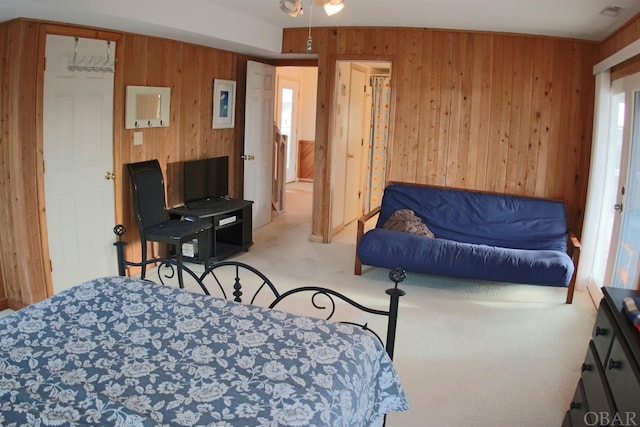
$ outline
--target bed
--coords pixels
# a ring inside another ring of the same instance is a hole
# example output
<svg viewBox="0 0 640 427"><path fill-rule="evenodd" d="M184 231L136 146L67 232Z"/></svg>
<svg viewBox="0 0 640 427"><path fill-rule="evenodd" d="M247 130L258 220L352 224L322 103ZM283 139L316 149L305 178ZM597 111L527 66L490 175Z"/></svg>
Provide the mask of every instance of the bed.
<svg viewBox="0 0 640 427"><path fill-rule="evenodd" d="M195 426L367 426L379 424L387 412L408 410L408 403L388 350L378 337L362 326L289 313L277 309L232 301L130 277L116 276L88 281L19 311L0 320L0 426L40 425ZM295 289L275 296L275 306L288 295L298 293ZM307 287L316 297L323 288ZM398 314L382 310L392 321ZM242 294L235 282L234 295Z"/></svg>

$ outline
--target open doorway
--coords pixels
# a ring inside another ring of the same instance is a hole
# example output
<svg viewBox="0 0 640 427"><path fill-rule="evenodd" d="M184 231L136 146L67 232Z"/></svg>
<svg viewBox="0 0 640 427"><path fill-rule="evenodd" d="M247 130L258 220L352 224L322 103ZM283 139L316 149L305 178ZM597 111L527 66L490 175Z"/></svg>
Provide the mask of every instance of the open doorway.
<svg viewBox="0 0 640 427"><path fill-rule="evenodd" d="M274 209L280 212L287 209L286 197L287 193L302 191L307 192L313 192L313 173L315 142L316 111L318 67L308 67L284 66L276 68L276 82L275 119L276 133L284 136L282 148L274 151L275 160L274 165L274 184L276 188L274 192L274 198L278 199Z"/></svg>
<svg viewBox="0 0 640 427"><path fill-rule="evenodd" d="M330 188L331 198L331 235L337 234L364 213L379 205L386 180L387 151L390 101L391 61L362 61L337 61L336 66L335 102L332 107L334 125L331 137L332 156ZM274 156L281 159L286 177L280 184L285 199L281 211L286 210L286 188L313 192L313 176L316 124L317 87L318 73L317 67L296 66L276 67L277 82L274 120L277 131L287 135L285 147L280 154L274 149ZM278 176L279 165L274 161L274 177Z"/></svg>
<svg viewBox="0 0 640 427"><path fill-rule="evenodd" d="M607 151L603 197L604 202L601 207L601 217L598 232L599 254L592 270L592 279L600 288L604 285L627 289L640 289L640 214L640 131L640 72L612 82L611 89L610 147Z"/></svg>
<svg viewBox="0 0 640 427"><path fill-rule="evenodd" d="M386 173L390 96L391 62L371 61L338 61L336 65L334 120L335 125L332 137L332 176L331 232L334 236L366 212L379 205L386 180Z"/></svg>

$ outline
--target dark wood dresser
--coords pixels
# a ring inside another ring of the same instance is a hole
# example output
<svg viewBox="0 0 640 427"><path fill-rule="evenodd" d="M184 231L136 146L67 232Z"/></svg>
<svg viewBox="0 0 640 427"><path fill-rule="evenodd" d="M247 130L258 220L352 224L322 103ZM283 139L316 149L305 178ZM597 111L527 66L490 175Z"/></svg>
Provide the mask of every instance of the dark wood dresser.
<svg viewBox="0 0 640 427"><path fill-rule="evenodd" d="M604 296L600 305L582 369L581 377L576 388L575 393L562 425L564 427L593 426L640 426L640 334L622 310L624 297L640 297L640 292L607 287L603 289Z"/></svg>

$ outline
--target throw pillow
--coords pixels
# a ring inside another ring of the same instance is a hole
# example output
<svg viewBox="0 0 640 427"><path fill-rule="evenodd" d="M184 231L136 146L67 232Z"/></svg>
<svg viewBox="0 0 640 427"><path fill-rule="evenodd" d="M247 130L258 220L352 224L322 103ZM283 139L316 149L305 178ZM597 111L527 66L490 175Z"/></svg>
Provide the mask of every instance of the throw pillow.
<svg viewBox="0 0 640 427"><path fill-rule="evenodd" d="M432 239L434 235L431 231L413 211L409 209L401 209L394 212L388 220L383 224L383 228L399 231L408 232L424 236Z"/></svg>

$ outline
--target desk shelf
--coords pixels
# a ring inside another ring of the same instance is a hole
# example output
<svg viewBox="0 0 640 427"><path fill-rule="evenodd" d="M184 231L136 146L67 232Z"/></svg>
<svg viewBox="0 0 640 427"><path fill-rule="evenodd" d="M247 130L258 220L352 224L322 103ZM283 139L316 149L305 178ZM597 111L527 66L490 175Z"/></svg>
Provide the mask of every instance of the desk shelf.
<svg viewBox="0 0 640 427"><path fill-rule="evenodd" d="M169 211L170 215L183 218L187 217L210 221L213 225L210 238L211 245L209 249L211 261L219 261L232 256L241 251L247 251L252 244L252 202L238 199L217 199L199 202L185 206L174 208ZM230 218L234 218L232 222L227 222Z"/></svg>

